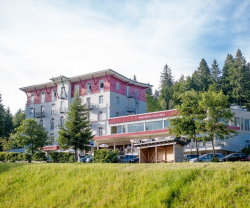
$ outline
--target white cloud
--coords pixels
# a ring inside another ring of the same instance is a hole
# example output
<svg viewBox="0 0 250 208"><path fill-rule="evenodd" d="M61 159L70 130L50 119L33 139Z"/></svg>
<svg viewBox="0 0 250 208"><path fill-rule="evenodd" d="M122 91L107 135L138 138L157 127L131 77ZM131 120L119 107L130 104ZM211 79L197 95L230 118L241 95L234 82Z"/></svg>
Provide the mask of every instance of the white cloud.
<svg viewBox="0 0 250 208"><path fill-rule="evenodd" d="M229 49L208 48L214 41L209 35L216 34L221 37L229 32L225 26L228 22L228 14L222 12L224 8L232 8L232 1L225 1L221 3L217 1L196 1L153 1L132 1L124 4L119 1L98 2L88 1L73 3L69 1L1 1L0 6L0 88L3 97L4 104L11 107L12 112L25 105L26 95L17 88L45 82L53 76L63 75L72 76L110 68L131 78L136 74L139 81L148 82L158 87L160 73L166 63L170 66L176 79L182 74L186 75L190 74L197 68L201 58L205 58L209 65L214 57L222 64L227 53L234 53L240 47L246 57L250 57L250 51L243 51L249 46L244 41L244 36L229 43ZM234 9L239 13L246 14L247 2L244 6ZM241 15L235 15L234 20L242 19ZM233 25L231 25L245 31L245 27Z"/></svg>

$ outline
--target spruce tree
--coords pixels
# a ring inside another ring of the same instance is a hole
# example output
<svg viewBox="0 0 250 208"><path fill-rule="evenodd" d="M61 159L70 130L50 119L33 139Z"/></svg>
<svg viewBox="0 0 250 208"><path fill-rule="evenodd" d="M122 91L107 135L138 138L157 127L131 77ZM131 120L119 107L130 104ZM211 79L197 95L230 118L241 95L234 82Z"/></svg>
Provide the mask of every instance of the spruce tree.
<svg viewBox="0 0 250 208"><path fill-rule="evenodd" d="M136 81L137 83L137 79L135 74L134 73L133 81Z"/></svg>
<svg viewBox="0 0 250 208"><path fill-rule="evenodd" d="M150 95L148 96L153 96L152 89L151 87L150 87L146 89L146 94ZM149 86L149 83L148 84Z"/></svg>
<svg viewBox="0 0 250 208"><path fill-rule="evenodd" d="M219 65L215 59L214 59L212 64L211 67L210 71L212 79L212 83L209 87L210 90L211 88L211 90L219 92L220 90L220 86L219 84L221 76L221 69L220 71Z"/></svg>
<svg viewBox="0 0 250 208"><path fill-rule="evenodd" d="M5 136L8 137L9 137L11 132L13 132L14 127L13 126L13 117L10 111L9 107L8 107L5 113Z"/></svg>
<svg viewBox="0 0 250 208"><path fill-rule="evenodd" d="M197 70L194 74L194 82L196 86L195 89L197 91L207 91L209 88L210 83L211 85L212 78L210 72L210 70L207 64L207 63L204 58L201 61Z"/></svg>
<svg viewBox="0 0 250 208"><path fill-rule="evenodd" d="M2 95L0 92L0 137L6 136L5 135L5 112L4 105L2 103Z"/></svg>
<svg viewBox="0 0 250 208"><path fill-rule="evenodd" d="M83 105L81 99L78 92L77 91L67 113L66 119L64 125L66 127L61 127L59 131L58 130L59 137L58 141L60 145L60 147L64 149L73 148L75 152L75 162L76 160L76 154L78 149L81 150L88 150L89 148L90 141L93 137L89 119L88 118L88 113L89 113L85 105Z"/></svg>
<svg viewBox="0 0 250 208"><path fill-rule="evenodd" d="M166 101L161 103L166 103L166 109L163 110L165 110L170 109L172 107L172 103L170 106L171 101L173 97L173 88L174 82L171 69L169 68L167 64L166 64L163 69L163 72L161 73L160 80L160 93L159 100L163 100Z"/></svg>
<svg viewBox="0 0 250 208"><path fill-rule="evenodd" d="M25 115L26 117L24 110L23 112L20 108L16 113L13 118L13 121L14 129L20 126L23 120L25 120Z"/></svg>

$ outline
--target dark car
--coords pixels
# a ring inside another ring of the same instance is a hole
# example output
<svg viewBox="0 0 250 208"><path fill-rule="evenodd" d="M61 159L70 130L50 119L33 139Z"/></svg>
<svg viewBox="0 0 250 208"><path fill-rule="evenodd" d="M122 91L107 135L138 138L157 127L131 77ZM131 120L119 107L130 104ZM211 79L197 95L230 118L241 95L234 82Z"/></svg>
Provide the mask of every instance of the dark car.
<svg viewBox="0 0 250 208"><path fill-rule="evenodd" d="M236 161L249 161L249 156L243 153L234 153L230 154L225 157L220 159L220 162L224 162L229 161L233 162Z"/></svg>
<svg viewBox="0 0 250 208"><path fill-rule="evenodd" d="M185 162L187 162L191 159L197 158L197 155L195 154L188 154L183 156L185 157L183 158Z"/></svg>
<svg viewBox="0 0 250 208"><path fill-rule="evenodd" d="M126 163L138 163L139 162L139 158L137 156L133 155L126 155L120 159L121 162Z"/></svg>

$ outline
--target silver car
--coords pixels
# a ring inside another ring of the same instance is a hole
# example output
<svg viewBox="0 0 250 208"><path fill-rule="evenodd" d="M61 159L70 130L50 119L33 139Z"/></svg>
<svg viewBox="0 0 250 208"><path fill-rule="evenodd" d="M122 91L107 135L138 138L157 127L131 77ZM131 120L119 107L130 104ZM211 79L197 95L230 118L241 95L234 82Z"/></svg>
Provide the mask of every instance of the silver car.
<svg viewBox="0 0 250 208"><path fill-rule="evenodd" d="M199 161L202 162L211 162L211 161L213 157L213 153L209 153L207 154L206 154L199 156ZM219 159L223 158L225 156L221 153L216 153L215 156ZM197 162L197 158L195 158L190 160L189 161L189 162L193 162L193 163Z"/></svg>

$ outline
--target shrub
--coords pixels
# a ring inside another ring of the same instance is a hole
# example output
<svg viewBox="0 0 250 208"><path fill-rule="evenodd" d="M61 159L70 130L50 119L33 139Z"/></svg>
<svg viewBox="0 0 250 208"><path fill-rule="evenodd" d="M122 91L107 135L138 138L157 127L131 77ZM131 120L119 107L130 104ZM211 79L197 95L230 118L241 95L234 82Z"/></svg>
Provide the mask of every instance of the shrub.
<svg viewBox="0 0 250 208"><path fill-rule="evenodd" d="M219 162L219 159L217 157L213 157L211 160L211 162Z"/></svg>
<svg viewBox="0 0 250 208"><path fill-rule="evenodd" d="M46 154L45 152L38 152L34 153L34 154L32 158L32 160L37 161L47 161Z"/></svg>
<svg viewBox="0 0 250 208"><path fill-rule="evenodd" d="M17 157L17 160L20 161L29 161L30 163L31 159L31 155L27 153L19 153Z"/></svg>
<svg viewBox="0 0 250 208"><path fill-rule="evenodd" d="M0 152L0 161L5 161L5 155L6 153L4 152Z"/></svg>
<svg viewBox="0 0 250 208"><path fill-rule="evenodd" d="M118 152L119 151L105 150L107 149L102 149L100 150L95 150L94 153L93 162L98 163L117 163L118 161L118 156L117 158Z"/></svg>
<svg viewBox="0 0 250 208"><path fill-rule="evenodd" d="M53 152L49 154L51 155L50 156L51 158L53 163L73 163L74 161L74 154L70 153L58 152Z"/></svg>
<svg viewBox="0 0 250 208"><path fill-rule="evenodd" d="M10 153L6 153L5 156L5 161L15 162L17 160L18 156L19 153L8 152Z"/></svg>

